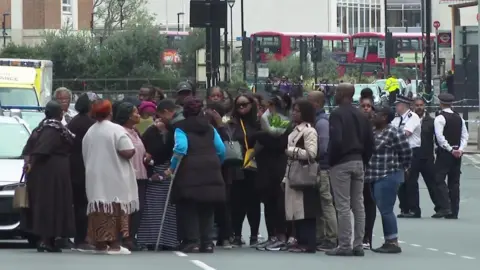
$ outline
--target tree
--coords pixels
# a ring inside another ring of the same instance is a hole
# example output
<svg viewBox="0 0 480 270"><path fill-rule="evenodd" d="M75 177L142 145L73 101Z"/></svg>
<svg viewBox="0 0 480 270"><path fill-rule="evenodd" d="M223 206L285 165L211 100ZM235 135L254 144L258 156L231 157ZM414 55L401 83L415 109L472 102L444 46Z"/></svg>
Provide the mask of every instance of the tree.
<svg viewBox="0 0 480 270"><path fill-rule="evenodd" d="M181 75L186 76L193 76L196 72L196 61L197 63L196 54L199 49L205 48L206 42L206 36L205 29L194 29L185 39L181 44L179 50L181 61Z"/></svg>
<svg viewBox="0 0 480 270"><path fill-rule="evenodd" d="M94 0L93 6L94 14L94 28L97 28L97 24L100 29L95 31L100 37L105 38L113 33L114 31L119 30L121 25L123 24L124 28L140 25L147 25L154 21L154 17L147 9L148 0L125 0L123 5L121 8L119 0Z"/></svg>

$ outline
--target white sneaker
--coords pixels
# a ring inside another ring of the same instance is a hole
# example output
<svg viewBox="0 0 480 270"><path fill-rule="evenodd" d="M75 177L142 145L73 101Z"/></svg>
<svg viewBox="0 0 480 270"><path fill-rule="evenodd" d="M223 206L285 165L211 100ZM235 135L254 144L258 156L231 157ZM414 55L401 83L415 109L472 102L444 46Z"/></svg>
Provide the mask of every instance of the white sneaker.
<svg viewBox="0 0 480 270"><path fill-rule="evenodd" d="M363 243L363 249L366 250L370 250L370 244L366 243Z"/></svg>
<svg viewBox="0 0 480 270"><path fill-rule="evenodd" d="M126 248L125 248L121 246L119 250L107 250L106 254L107 253L109 255L130 255L131 253L131 251Z"/></svg>

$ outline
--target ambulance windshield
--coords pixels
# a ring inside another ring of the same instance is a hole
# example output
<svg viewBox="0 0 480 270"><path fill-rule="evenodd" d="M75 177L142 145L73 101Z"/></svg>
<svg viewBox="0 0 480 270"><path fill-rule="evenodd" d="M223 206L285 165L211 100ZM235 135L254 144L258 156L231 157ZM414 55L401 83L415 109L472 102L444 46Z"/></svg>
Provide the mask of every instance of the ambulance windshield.
<svg viewBox="0 0 480 270"><path fill-rule="evenodd" d="M38 103L37 95L34 88L22 88L0 87L0 105L7 106L39 106L39 101Z"/></svg>

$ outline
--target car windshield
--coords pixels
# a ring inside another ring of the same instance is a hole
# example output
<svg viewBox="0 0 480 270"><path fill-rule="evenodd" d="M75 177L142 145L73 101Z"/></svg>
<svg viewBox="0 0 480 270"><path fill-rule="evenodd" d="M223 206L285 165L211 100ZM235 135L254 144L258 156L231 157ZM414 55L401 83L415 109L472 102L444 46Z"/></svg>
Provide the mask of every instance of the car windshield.
<svg viewBox="0 0 480 270"><path fill-rule="evenodd" d="M37 96L34 88L20 88L0 87L0 104L4 106L39 106Z"/></svg>
<svg viewBox="0 0 480 270"><path fill-rule="evenodd" d="M358 101L360 100L361 92L362 90L366 88L370 88L373 91L374 99L378 93L377 86L376 84L356 84L354 85L355 89L354 96L353 95L353 100L357 102Z"/></svg>
<svg viewBox="0 0 480 270"><path fill-rule="evenodd" d="M45 117L45 115L43 112L37 111L22 111L22 118L28 125L30 129L31 130L35 129L39 124Z"/></svg>
<svg viewBox="0 0 480 270"><path fill-rule="evenodd" d="M375 81L375 84L380 87L380 89L384 90L386 82L386 80L379 80Z"/></svg>
<svg viewBox="0 0 480 270"><path fill-rule="evenodd" d="M29 132L27 128L23 124L17 123L0 123L0 159L8 159L21 158L23 149L29 137Z"/></svg>

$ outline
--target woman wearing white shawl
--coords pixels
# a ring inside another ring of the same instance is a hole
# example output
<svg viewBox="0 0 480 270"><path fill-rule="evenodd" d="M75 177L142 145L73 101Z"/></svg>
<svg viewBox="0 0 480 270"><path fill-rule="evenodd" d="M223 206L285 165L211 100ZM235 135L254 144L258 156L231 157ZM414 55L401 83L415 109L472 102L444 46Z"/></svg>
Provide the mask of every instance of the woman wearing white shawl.
<svg viewBox="0 0 480 270"><path fill-rule="evenodd" d="M88 228L88 237L95 245L97 251L112 255L119 254L130 254L129 250L121 246L120 234L123 238L129 237L129 215L139 209L138 189L134 169L130 160L135 155L135 148L125 129L109 120L112 114L112 106L110 102L105 100L97 100L92 107L92 113L97 122L88 130L82 142L83 159L85 163L86 177L86 192L88 200L87 212L89 221Z"/></svg>

